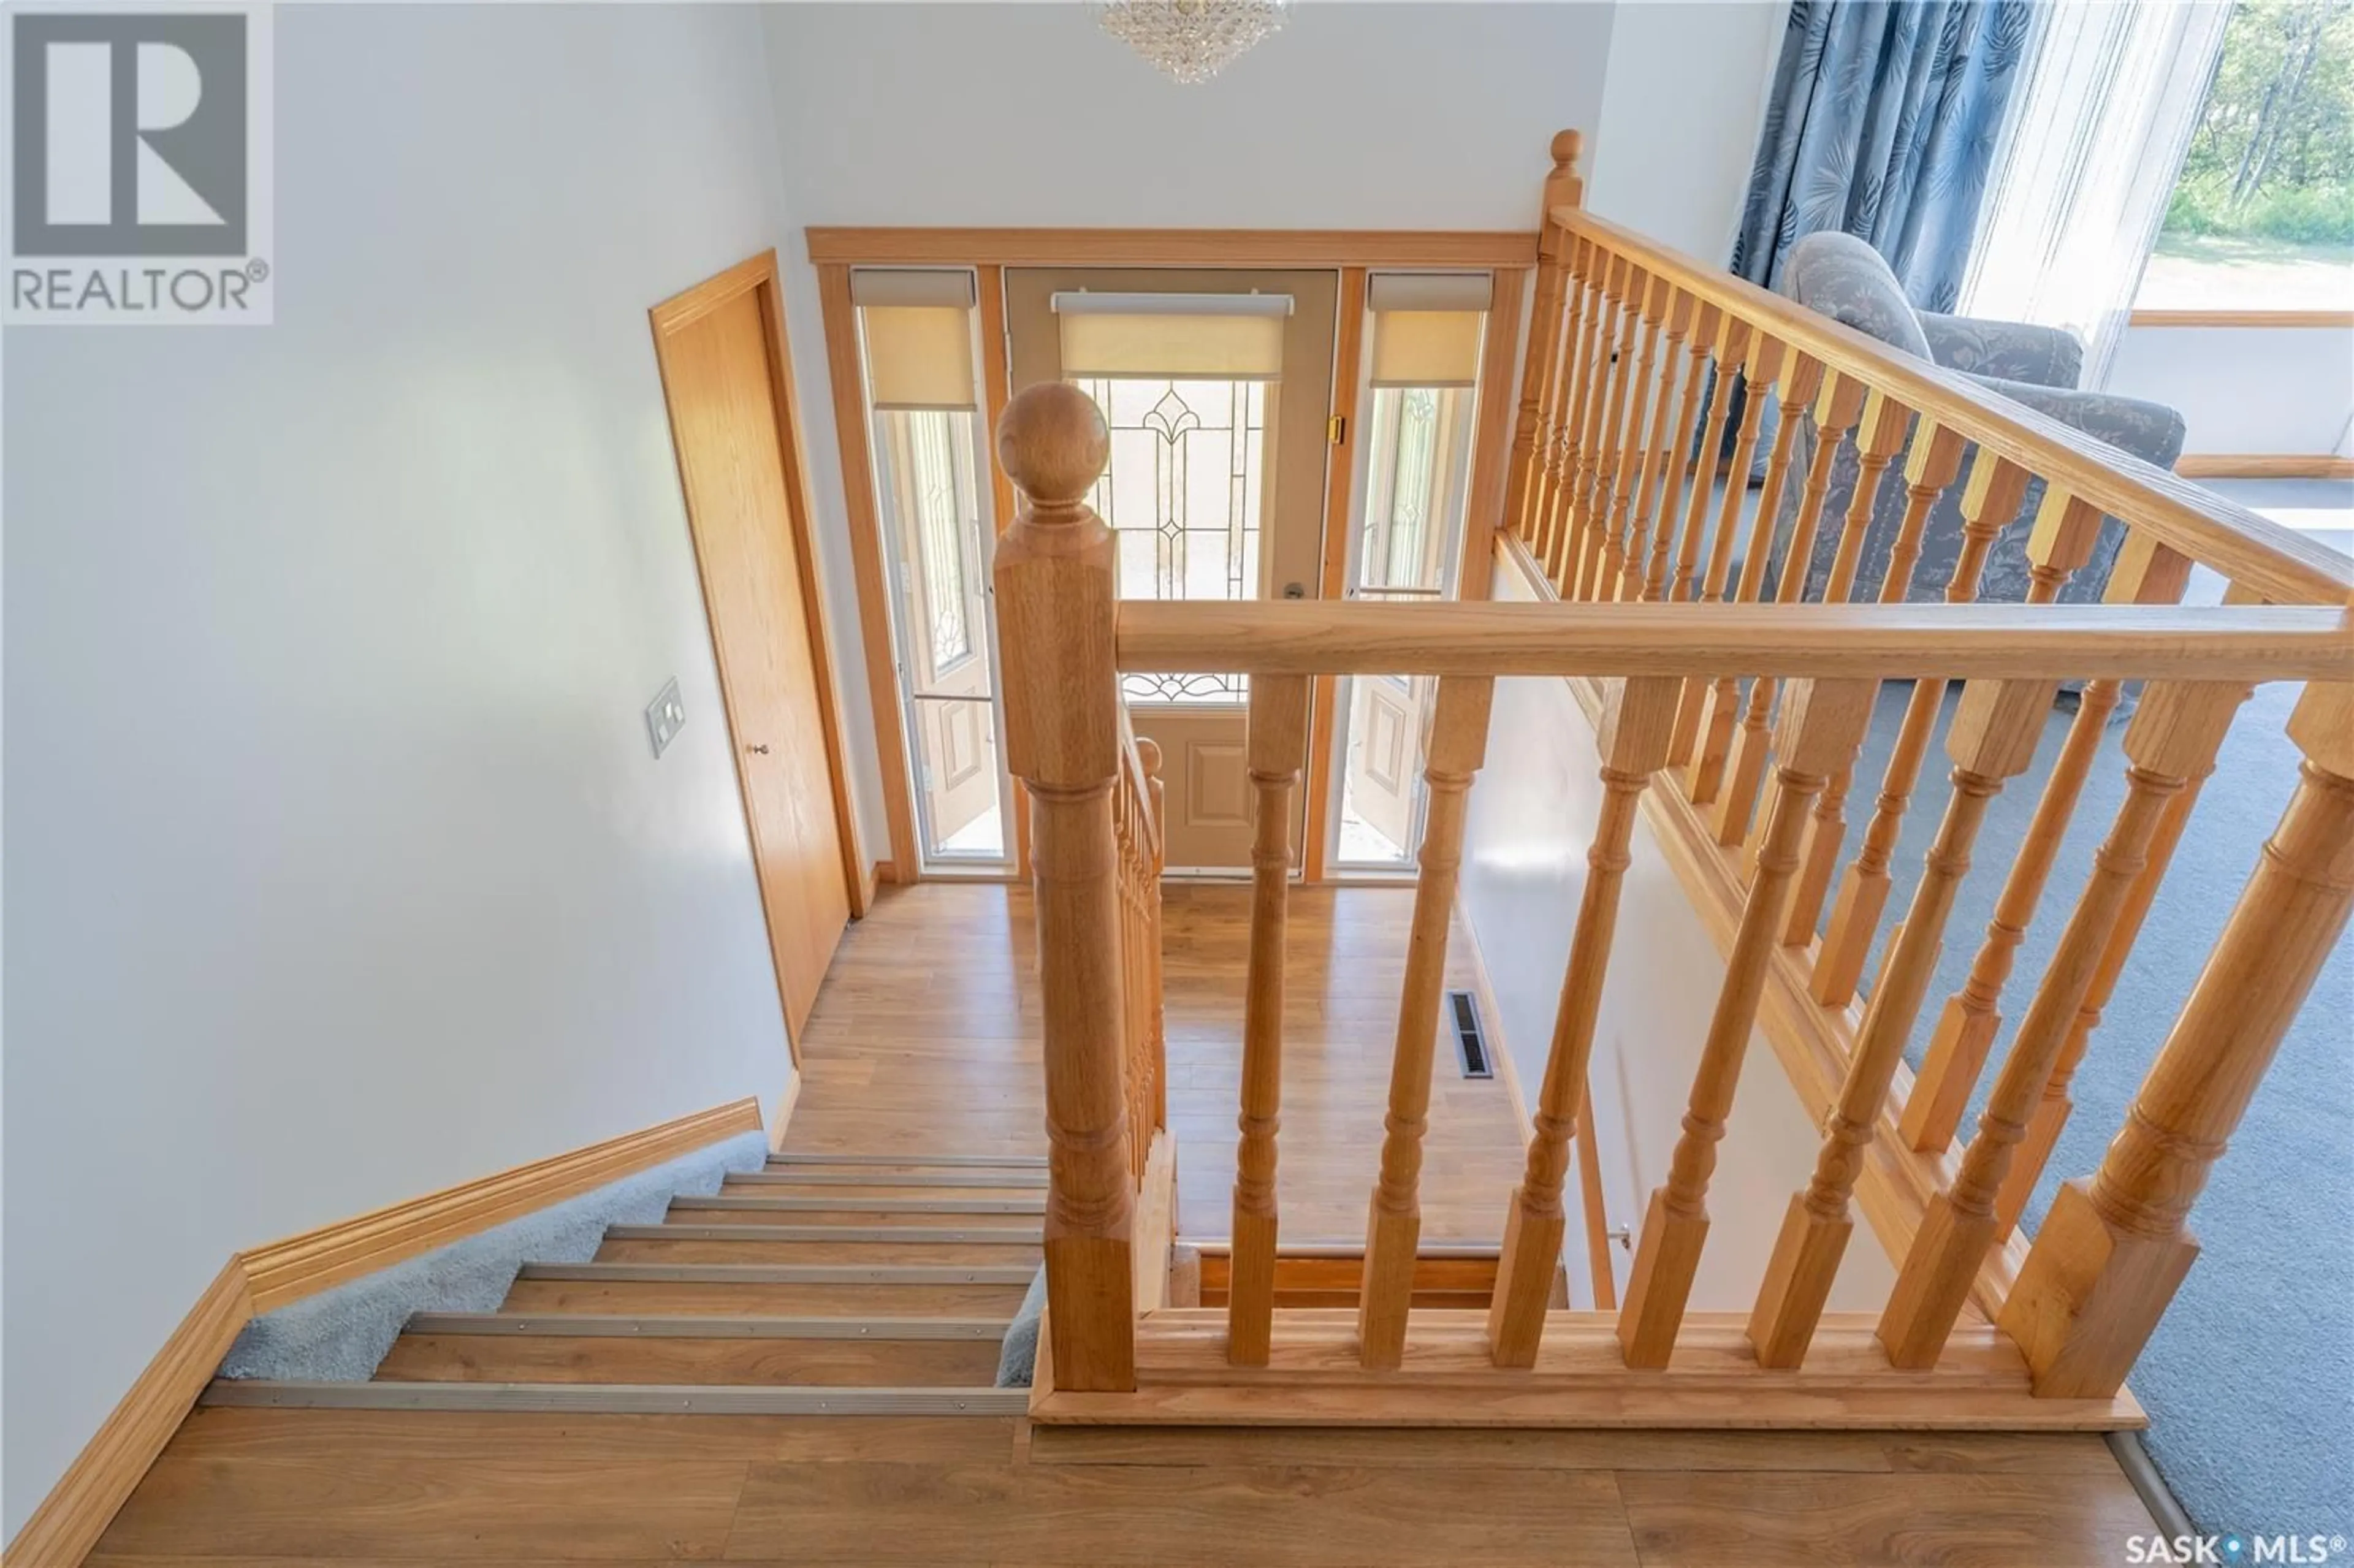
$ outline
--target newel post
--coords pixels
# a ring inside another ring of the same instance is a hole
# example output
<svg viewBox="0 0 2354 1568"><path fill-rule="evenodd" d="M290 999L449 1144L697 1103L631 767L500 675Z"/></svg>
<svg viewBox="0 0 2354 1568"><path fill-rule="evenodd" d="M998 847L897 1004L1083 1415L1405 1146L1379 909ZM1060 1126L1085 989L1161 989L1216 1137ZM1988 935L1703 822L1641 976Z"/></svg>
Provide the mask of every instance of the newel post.
<svg viewBox="0 0 2354 1568"><path fill-rule="evenodd" d="M1043 1233L1053 1374L1058 1389L1121 1392L1135 1387L1131 1230L1134 1199L1125 1094L1118 858L1111 794L1122 763L1115 651L1114 541L1103 522L1082 500L1108 461L1108 433L1098 408L1077 388L1049 382L1013 397L996 429L996 456L1022 500L997 548L993 567L1009 764L1030 799L1050 1181Z"/></svg>
<svg viewBox="0 0 2354 1568"><path fill-rule="evenodd" d="M1999 1316L2000 1326L2020 1346L2039 1397L2108 1397L2116 1392L2198 1254L2186 1217L2347 921L2354 897L2354 685L2308 685L2288 724L2289 736L2304 755L2300 780L2199 979L2092 1181L2062 1185Z"/></svg>

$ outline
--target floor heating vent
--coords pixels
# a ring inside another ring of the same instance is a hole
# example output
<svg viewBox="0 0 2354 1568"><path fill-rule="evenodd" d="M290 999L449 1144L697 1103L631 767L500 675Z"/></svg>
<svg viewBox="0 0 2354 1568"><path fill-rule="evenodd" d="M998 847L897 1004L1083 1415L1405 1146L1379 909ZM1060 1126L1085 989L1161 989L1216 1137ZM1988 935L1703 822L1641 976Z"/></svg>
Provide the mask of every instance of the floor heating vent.
<svg viewBox="0 0 2354 1568"><path fill-rule="evenodd" d="M1490 1079L1495 1075L1473 993L1463 989L1447 991L1463 1076L1471 1079Z"/></svg>

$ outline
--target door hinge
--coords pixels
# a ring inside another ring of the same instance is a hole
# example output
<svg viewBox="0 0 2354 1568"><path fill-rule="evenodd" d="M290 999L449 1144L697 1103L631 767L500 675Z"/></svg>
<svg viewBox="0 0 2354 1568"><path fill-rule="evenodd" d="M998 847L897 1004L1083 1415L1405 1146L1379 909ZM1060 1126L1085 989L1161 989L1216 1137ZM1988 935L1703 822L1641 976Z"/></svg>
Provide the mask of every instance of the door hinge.
<svg viewBox="0 0 2354 1568"><path fill-rule="evenodd" d="M1328 425L1328 433L1330 444L1339 446L1345 442L1347 431L1347 419L1345 416L1335 415L1331 417Z"/></svg>

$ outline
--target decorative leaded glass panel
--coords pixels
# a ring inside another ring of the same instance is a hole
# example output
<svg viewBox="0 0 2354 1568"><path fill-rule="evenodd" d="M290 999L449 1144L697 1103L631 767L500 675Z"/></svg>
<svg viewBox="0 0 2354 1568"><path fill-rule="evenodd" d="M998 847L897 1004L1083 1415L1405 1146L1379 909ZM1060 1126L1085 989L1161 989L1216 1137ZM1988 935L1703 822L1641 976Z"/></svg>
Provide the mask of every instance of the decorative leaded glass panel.
<svg viewBox="0 0 2354 1568"><path fill-rule="evenodd" d="M1127 599L1234 600L1257 598L1258 588L1268 392L1264 382L1093 378L1076 382L1104 410L1110 436L1110 461L1087 500L1115 534L1118 593ZM1122 681L1129 700L1143 702L1239 703L1246 696L1246 677L1212 674L1129 674Z"/></svg>

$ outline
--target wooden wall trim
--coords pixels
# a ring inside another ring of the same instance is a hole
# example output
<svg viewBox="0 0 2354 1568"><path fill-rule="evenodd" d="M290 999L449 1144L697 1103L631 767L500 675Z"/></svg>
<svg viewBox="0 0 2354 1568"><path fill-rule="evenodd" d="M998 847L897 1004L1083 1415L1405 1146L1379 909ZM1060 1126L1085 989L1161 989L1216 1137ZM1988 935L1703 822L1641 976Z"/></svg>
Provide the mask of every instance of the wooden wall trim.
<svg viewBox="0 0 2354 1568"><path fill-rule="evenodd" d="M2354 310L2311 309L2307 310L2257 310L2137 309L2128 313L2128 326L2139 328L2222 328L2354 330Z"/></svg>
<svg viewBox="0 0 2354 1568"><path fill-rule="evenodd" d="M854 577L860 609L860 632L891 848L892 882L914 882L920 867L888 611L889 595L882 555L856 317L847 265L822 265L818 268L819 290Z"/></svg>
<svg viewBox="0 0 2354 1568"><path fill-rule="evenodd" d="M763 1125L757 1099L747 1097L291 1236L240 1254L257 1315L673 1159L684 1152Z"/></svg>
<svg viewBox="0 0 2354 1568"><path fill-rule="evenodd" d="M241 1259L231 1257L10 1543L5 1559L11 1568L73 1568L91 1550L193 1405L252 1312Z"/></svg>
<svg viewBox="0 0 2354 1568"><path fill-rule="evenodd" d="M2182 476L2200 478L2232 477L2344 480L2354 479L2354 457L2331 454L2186 454L2178 459L2174 471Z"/></svg>
<svg viewBox="0 0 2354 1568"><path fill-rule="evenodd" d="M1341 270L1333 355L1332 413L1340 417L1339 439L1329 443L1320 597L1331 601L1341 598L1346 590L1356 442L1359 432L1361 373L1368 269L1352 265ZM1299 863L1303 881L1310 885L1323 883L1330 874L1328 845L1333 787L1332 747L1336 726L1339 682L1324 675L1312 683Z"/></svg>
<svg viewBox="0 0 2354 1568"><path fill-rule="evenodd" d="M1458 576L1458 599L1487 599L1490 590L1488 563L1491 553L1490 535L1504 526L1503 508L1516 409L1515 397L1522 363L1522 316L1530 270L1498 270L1484 348L1472 471Z"/></svg>
<svg viewBox="0 0 2354 1568"><path fill-rule="evenodd" d="M72 1568L87 1555L192 1408L245 1324L255 1316L726 1139L761 1127L758 1102L748 1097L233 1255L6 1548L7 1568ZM790 1089L779 1117L779 1137L794 1095Z"/></svg>
<svg viewBox="0 0 2354 1568"><path fill-rule="evenodd" d="M811 227L805 230L809 260L816 265L1192 266L1242 268L1456 267L1478 269L1534 266L1538 236L1532 231L1472 231Z"/></svg>

